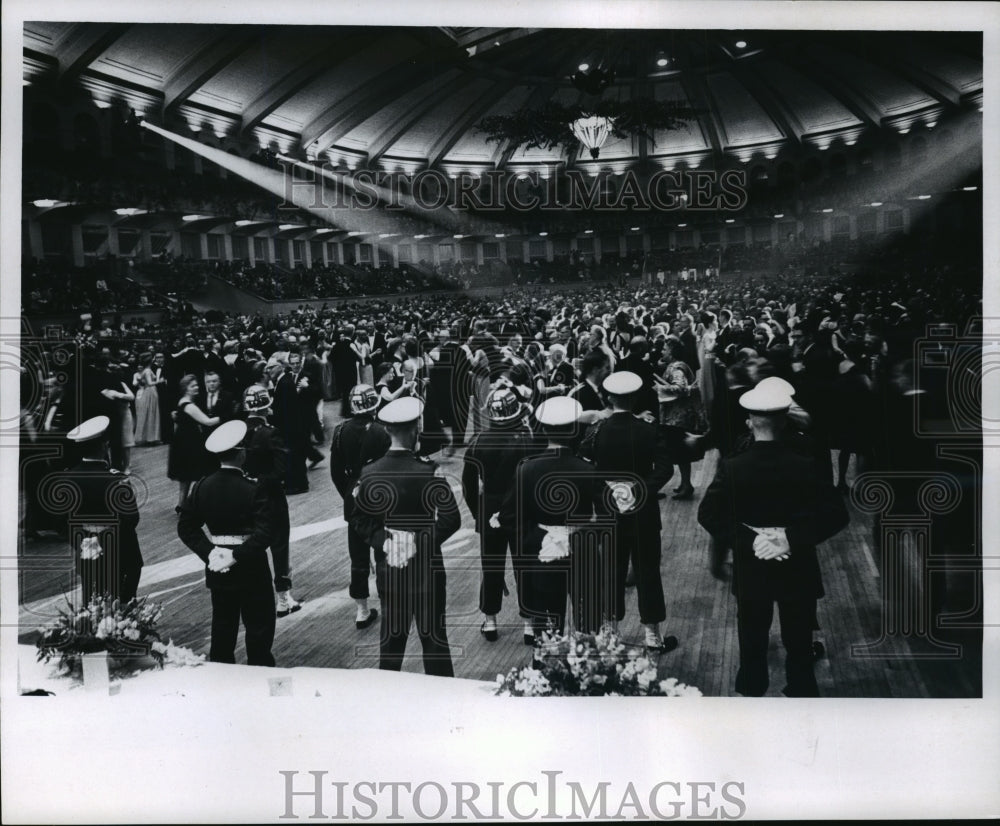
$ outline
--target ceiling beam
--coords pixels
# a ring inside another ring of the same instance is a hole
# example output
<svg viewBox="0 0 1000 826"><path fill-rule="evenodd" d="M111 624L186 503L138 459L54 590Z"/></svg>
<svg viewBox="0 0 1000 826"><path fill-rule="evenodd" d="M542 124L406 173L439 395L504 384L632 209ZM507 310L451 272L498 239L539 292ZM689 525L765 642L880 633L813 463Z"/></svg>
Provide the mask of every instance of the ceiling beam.
<svg viewBox="0 0 1000 826"><path fill-rule="evenodd" d="M243 113L243 132L249 132L292 97L307 86L323 73L342 64L359 52L371 46L373 41L379 35L370 33L371 30L352 28L337 43L335 48L324 48L322 52L307 59L288 74L282 77L253 101L246 106Z"/></svg>
<svg viewBox="0 0 1000 826"><path fill-rule="evenodd" d="M421 100L408 110L407 116L394 123L373 141L368 148L368 161L369 165L373 164L407 132L440 103L476 82L478 78L466 76L458 78L455 83L441 83Z"/></svg>
<svg viewBox="0 0 1000 826"><path fill-rule="evenodd" d="M64 47L60 48L59 59L59 78L65 82L74 80L131 28L131 24L113 23L82 23L76 25L64 41Z"/></svg>
<svg viewBox="0 0 1000 826"><path fill-rule="evenodd" d="M737 76L737 80L744 85L786 138L798 143L807 130L794 112L772 91L772 87L765 82L755 68L753 63L748 61L745 65L741 66L742 72Z"/></svg>
<svg viewBox="0 0 1000 826"><path fill-rule="evenodd" d="M479 100L468 107L456 118L451 126L442 130L440 134L430 148L428 154L428 166L434 168L444 160L447 154L458 142L488 111L517 85L515 81L496 82Z"/></svg>
<svg viewBox="0 0 1000 826"><path fill-rule="evenodd" d="M680 76L679 81L686 96L694 108L701 110L704 114L697 119L701 129L716 157L721 158L724 153L724 149L720 135L724 135L724 128L709 91L703 74L697 71L683 71Z"/></svg>
<svg viewBox="0 0 1000 826"><path fill-rule="evenodd" d="M230 64L255 44L261 42L262 36L259 27L239 26L234 33L231 29L222 29L222 36L213 40L193 55L166 80L163 87L165 112L174 108L193 94L215 75Z"/></svg>
<svg viewBox="0 0 1000 826"><path fill-rule="evenodd" d="M423 62L407 60L380 74L331 106L303 130L301 140L304 147L317 143L317 153L324 151L386 104L388 98L395 99L403 95L452 66L451 61L444 65L430 59Z"/></svg>

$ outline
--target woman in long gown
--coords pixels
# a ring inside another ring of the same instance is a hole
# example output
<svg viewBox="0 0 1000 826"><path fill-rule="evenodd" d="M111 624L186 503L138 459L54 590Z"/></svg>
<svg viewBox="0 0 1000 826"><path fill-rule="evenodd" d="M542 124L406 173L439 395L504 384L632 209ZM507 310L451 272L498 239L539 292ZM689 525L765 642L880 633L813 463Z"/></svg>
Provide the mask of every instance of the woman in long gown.
<svg viewBox="0 0 1000 826"><path fill-rule="evenodd" d="M176 425L168 456L168 478L178 482L178 503L175 509L179 514L190 485L215 469L215 462L204 446L207 430L220 424L220 417L208 417L200 408L195 401L200 391L197 378L189 373L180 380L181 397L173 413Z"/></svg>
<svg viewBox="0 0 1000 826"><path fill-rule="evenodd" d="M136 418L135 439L136 445L147 445L158 444L160 440L160 419L158 390L155 375L151 369L152 353L144 353L140 358L140 370L138 374L138 388L136 392Z"/></svg>

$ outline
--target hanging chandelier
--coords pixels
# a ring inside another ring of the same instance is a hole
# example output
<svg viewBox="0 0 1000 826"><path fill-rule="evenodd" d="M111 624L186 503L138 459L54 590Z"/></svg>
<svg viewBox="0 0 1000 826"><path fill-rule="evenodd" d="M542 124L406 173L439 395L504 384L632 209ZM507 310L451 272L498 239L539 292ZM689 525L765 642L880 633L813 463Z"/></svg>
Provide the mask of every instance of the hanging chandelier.
<svg viewBox="0 0 1000 826"><path fill-rule="evenodd" d="M596 160L599 156L600 149L606 141L611 131L613 124L609 118L595 115L591 115L574 120L571 125L571 132L584 147L589 150L591 158Z"/></svg>

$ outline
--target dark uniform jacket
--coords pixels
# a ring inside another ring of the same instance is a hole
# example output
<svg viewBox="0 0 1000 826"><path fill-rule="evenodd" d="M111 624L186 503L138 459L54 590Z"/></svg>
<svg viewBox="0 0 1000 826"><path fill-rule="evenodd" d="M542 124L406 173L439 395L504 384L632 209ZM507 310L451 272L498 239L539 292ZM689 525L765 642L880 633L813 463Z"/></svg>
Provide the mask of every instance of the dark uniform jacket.
<svg viewBox="0 0 1000 826"><path fill-rule="evenodd" d="M439 554L441 545L459 529L461 522L459 510L447 480L436 474L437 464L408 450L390 449L386 455L364 466L354 493L356 508L351 523L360 536L373 548L381 549L386 539L386 530L396 529L416 533L417 545L421 552L429 548L432 554Z"/></svg>
<svg viewBox="0 0 1000 826"><path fill-rule="evenodd" d="M117 559L123 566L131 568L141 567L143 563L136 532L139 516L135 493L128 479L103 461L82 461L59 476L56 486L70 485L78 496L76 507L66 515L70 523L69 535L74 538L75 551L79 552L79 541L92 532L80 532L79 527L84 525L105 528L99 534L99 540L105 555L117 554ZM109 569L115 564L114 559L107 558ZM55 499L55 484L51 496Z"/></svg>
<svg viewBox="0 0 1000 826"><path fill-rule="evenodd" d="M391 439L383 426L368 415L359 415L341 423L334 431L330 453L330 473L334 484L344 501L344 518L349 519L355 513L353 490L359 480L362 468L366 465L385 456L391 445Z"/></svg>
<svg viewBox="0 0 1000 826"><path fill-rule="evenodd" d="M245 455L243 470L246 475L263 483L281 483L285 478L287 458L287 449L280 433L263 419L252 415L247 420L248 431L244 441Z"/></svg>
<svg viewBox="0 0 1000 826"><path fill-rule="evenodd" d="M608 514L601 489L602 484L595 474L593 466L573 454L568 447L547 450L520 463L515 474L515 482L510 487L501 507L499 520L503 528L516 532L520 554L531 556L538 556L546 531L539 526L587 526L595 514L607 518Z"/></svg>
<svg viewBox="0 0 1000 826"><path fill-rule="evenodd" d="M504 499L514 484L516 470L520 462L545 450L545 444L530 432L526 427L521 426L516 429L506 430L490 430L475 436L465 454L462 481L464 499L475 519L477 533L481 531L484 520L488 522L492 515L500 511Z"/></svg>
<svg viewBox="0 0 1000 826"><path fill-rule="evenodd" d="M716 476L704 495L698 511L699 523L709 532L734 548L733 593L739 597L767 599L819 598L824 594L815 547L848 525L849 517L842 499L828 478L821 480L812 457L800 454L798 446L784 441L755 442L740 454L721 460ZM757 559L752 548L756 534L747 527L784 527L790 547L789 558L783 561Z"/></svg>
<svg viewBox="0 0 1000 826"><path fill-rule="evenodd" d="M661 520L656 493L673 475L673 467L667 446L663 443L655 426L627 412L616 412L599 424L593 438L592 456L595 468L605 482L611 481L634 482L635 506L623 515L617 507L612 510L620 521L633 521L639 526L661 528ZM610 488L604 495L610 496Z"/></svg>
<svg viewBox="0 0 1000 826"><path fill-rule="evenodd" d="M179 538L206 563L206 585L210 588L234 589L261 586L271 587L271 573L266 550L271 542L271 521L268 494L264 487L235 468L224 467L197 482L183 505L177 529ZM236 563L228 572L212 572L207 567L208 558L215 545L205 533L204 526L213 537L230 536L246 536L247 540L232 548Z"/></svg>

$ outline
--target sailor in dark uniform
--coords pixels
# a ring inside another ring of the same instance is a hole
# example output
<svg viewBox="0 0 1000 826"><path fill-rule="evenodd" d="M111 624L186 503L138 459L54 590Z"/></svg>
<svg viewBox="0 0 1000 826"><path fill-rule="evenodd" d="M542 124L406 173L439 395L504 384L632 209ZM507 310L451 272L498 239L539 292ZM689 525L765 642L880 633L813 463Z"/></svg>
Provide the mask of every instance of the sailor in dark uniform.
<svg viewBox="0 0 1000 826"><path fill-rule="evenodd" d="M600 543L606 539L613 525L603 501L600 481L591 465L574 454L568 445L575 440L582 411L579 402L568 397L560 396L541 403L536 412L536 417L548 442L547 450L520 463L499 514L491 517L495 526L501 526L515 534L516 555L521 557L517 566L523 570L519 588L524 588L525 617L532 625L526 625L524 643L531 645L544 630L564 631L568 595L573 607L574 624L577 630L594 631L600 623ZM596 514L598 524L591 524Z"/></svg>
<svg viewBox="0 0 1000 826"><path fill-rule="evenodd" d="M277 596L276 616L280 618L301 609L301 604L291 594L290 564L289 560L290 526L288 503L282 483L286 473L287 449L280 434L266 419L272 403L270 393L262 385L250 385L243 394L243 408L247 415L247 430L243 471L246 475L257 480L267 491L272 508L271 520L272 530L271 552L274 569L274 585Z"/></svg>
<svg viewBox="0 0 1000 826"><path fill-rule="evenodd" d="M612 404L613 413L600 424L593 438L593 461L606 486L610 508L615 515L616 528L608 562L609 612L616 622L624 619L626 580L630 560L635 574L640 621L645 628L645 645L652 650L672 651L679 644L674 636L660 636L659 625L667 618L660 569L661 548L660 535L662 524L656 492L672 477L673 466L667 445L660 439L656 426L632 414L633 401L643 386L642 378L633 372L623 371L609 375L602 384Z"/></svg>
<svg viewBox="0 0 1000 826"><path fill-rule="evenodd" d="M276 623L274 595L271 572L266 551L272 540L271 518L273 509L266 487L243 474L244 451L240 446L247 433L247 424L236 419L219 426L206 441L205 449L218 456L220 468L194 485L183 506L178 524L178 537L206 563L206 584L211 593L213 613L209 659L213 662L235 663L235 650L241 617L245 628L245 644L248 665L274 666L275 661L271 652Z"/></svg>
<svg viewBox="0 0 1000 826"><path fill-rule="evenodd" d="M82 588L83 603L87 603L94 596L110 595L125 604L135 598L143 564L136 531L139 517L135 493L127 477L111 467L108 461L108 428L111 420L106 416L97 416L82 423L67 434L67 438L78 446L80 461L67 471L54 475L42 483L43 502L56 503L61 500L72 502L72 510L66 514L68 535L75 555Z"/></svg>
<svg viewBox="0 0 1000 826"><path fill-rule="evenodd" d="M824 593L815 547L847 526L850 517L828 474L825 479L818 473L814 456L801 454L783 434L788 426L789 396L778 387L758 387L740 397L740 405L749 412L748 423L755 441L743 452L721 460L716 476L704 495L698 511L699 524L734 548L734 573L732 590L737 600L740 661L735 690L745 696L764 696L769 684L767 656L774 604L778 605L782 642L786 650L786 696L817 696L812 638L817 601Z"/></svg>
<svg viewBox="0 0 1000 826"><path fill-rule="evenodd" d="M349 594L356 604L356 628L360 630L372 626L378 615L378 610L368 607L371 560L372 552L370 546L360 535L351 521L356 511L353 493L363 466L384 456L390 447L390 438L384 427L373 418L380 398L374 388L366 384L358 384L351 390L348 399L351 418L338 425L334 432L330 451L332 480L343 500L344 519L348 522L347 537L351 568ZM376 564L383 558L381 550L375 549Z"/></svg>
<svg viewBox="0 0 1000 826"><path fill-rule="evenodd" d="M504 498L513 485L517 466L523 460L544 450L545 445L532 434L525 423L527 407L509 387L497 387L488 396L485 412L489 422L489 430L475 435L465 455L462 482L464 499L475 519L476 532L480 534L482 574L479 607L485 618L480 631L489 642L498 639L496 618L502 603L508 547L513 547L511 533L506 529L493 527L489 520L492 515L499 512ZM520 556L514 555L512 559L520 612L525 617L524 590L521 581Z"/></svg>
<svg viewBox="0 0 1000 826"><path fill-rule="evenodd" d="M436 463L414 454L422 405L416 398L401 398L385 406L378 414L392 440L387 455L363 467L353 495L357 509L350 522L369 545L384 554L377 566L383 610L381 629L380 669L400 671L411 624L415 618L423 653L424 670L429 675L454 676L445 621L446 580L441 545L459 529L461 521L458 507L447 480L437 472Z"/></svg>

